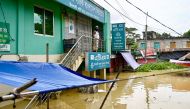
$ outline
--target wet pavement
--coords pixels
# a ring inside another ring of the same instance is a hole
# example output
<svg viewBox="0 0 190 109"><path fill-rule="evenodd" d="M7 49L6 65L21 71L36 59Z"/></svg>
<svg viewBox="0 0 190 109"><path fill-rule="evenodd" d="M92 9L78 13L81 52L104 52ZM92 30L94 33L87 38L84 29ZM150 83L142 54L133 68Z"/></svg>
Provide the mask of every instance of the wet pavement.
<svg viewBox="0 0 190 109"><path fill-rule="evenodd" d="M182 76L177 74L179 73L171 73L173 74L162 75L136 79L132 79L125 81L121 81L116 83L105 104L103 108L104 109L190 109L190 77L188 76ZM99 109L100 106L110 86L110 84L104 84L99 86L99 92L93 94L79 93L77 89L67 90L62 92L61 96L58 96L58 99L56 99L50 100L50 109ZM146 74L142 73L140 74L134 73L127 73L123 72L119 77L119 78L123 79L136 76L142 76ZM24 107L28 101L29 100L25 100L17 103L17 108L15 109L24 109ZM42 105L42 106L35 107L34 109L46 109L46 105ZM0 107L0 109L12 109L12 105L11 105L4 107ZM115 74L111 74L108 78L113 79L115 76ZM6 87L1 85L0 89L2 93L2 87ZM146 73L147 75L151 73Z"/></svg>

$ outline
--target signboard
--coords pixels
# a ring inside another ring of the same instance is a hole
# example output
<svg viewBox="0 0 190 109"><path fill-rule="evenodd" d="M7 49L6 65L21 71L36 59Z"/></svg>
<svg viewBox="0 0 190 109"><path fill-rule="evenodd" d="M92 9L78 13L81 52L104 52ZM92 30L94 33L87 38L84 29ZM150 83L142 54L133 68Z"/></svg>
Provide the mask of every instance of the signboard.
<svg viewBox="0 0 190 109"><path fill-rule="evenodd" d="M86 65L86 70L88 71L92 71L102 69L111 67L110 66L110 55L109 53L95 52L88 52L87 54L86 52L85 65L86 63L85 67Z"/></svg>
<svg viewBox="0 0 190 109"><path fill-rule="evenodd" d="M116 51L125 50L126 42L125 27L125 23L119 23L115 24L112 24L112 51Z"/></svg>
<svg viewBox="0 0 190 109"><path fill-rule="evenodd" d="M10 39L8 31L9 31L10 26L7 22L6 24L1 22L0 23L0 51L10 51Z"/></svg>
<svg viewBox="0 0 190 109"><path fill-rule="evenodd" d="M104 22L104 9L103 9L99 7L89 0L55 0L58 1L60 3L65 5L83 14L93 18L101 22Z"/></svg>

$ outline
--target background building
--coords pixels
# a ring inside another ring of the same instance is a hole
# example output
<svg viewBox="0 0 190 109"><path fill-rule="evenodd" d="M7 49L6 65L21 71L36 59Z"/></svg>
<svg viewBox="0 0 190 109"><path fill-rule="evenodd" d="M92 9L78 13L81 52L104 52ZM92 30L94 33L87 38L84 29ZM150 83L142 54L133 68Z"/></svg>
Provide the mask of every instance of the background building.
<svg viewBox="0 0 190 109"><path fill-rule="evenodd" d="M147 50L148 52L151 51L153 55L158 53L157 57L160 59L165 60L174 59L178 59L183 56L190 52L190 39L187 37L175 37L167 36L169 37L158 36L160 35L156 33L151 31L152 32L148 32L149 34L147 39L147 43L144 39L140 39L137 41L138 45L138 49L144 51L145 51L147 44Z"/></svg>
<svg viewBox="0 0 190 109"><path fill-rule="evenodd" d="M147 42L147 48L151 48L161 52L168 51L175 51L186 50L190 49L190 39L186 37L171 37L173 38L169 38L161 39L163 38L148 39ZM140 39L136 42L138 42L138 45L139 49L145 49L146 44L145 40L141 39Z"/></svg>

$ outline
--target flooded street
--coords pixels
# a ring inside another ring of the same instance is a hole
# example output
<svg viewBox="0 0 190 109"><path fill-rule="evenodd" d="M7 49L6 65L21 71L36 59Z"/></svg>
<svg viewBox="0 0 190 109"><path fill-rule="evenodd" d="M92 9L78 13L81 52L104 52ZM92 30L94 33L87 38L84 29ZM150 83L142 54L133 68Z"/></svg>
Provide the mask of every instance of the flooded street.
<svg viewBox="0 0 190 109"><path fill-rule="evenodd" d="M116 83L105 104L103 108L104 109L189 109L190 105L190 77L178 75L177 73L171 73L173 74L162 75L136 79L132 79L125 81L121 81ZM61 92L63 93L58 98L50 101L50 109L99 109L100 106L110 86L110 84L99 85L99 92L94 94L89 94L79 93L77 89L74 89ZM141 76L145 74L143 74L124 73L120 74L119 78L127 78L137 76ZM22 109L27 104L24 104L28 101L26 100L19 103L17 103L17 108L15 109ZM5 107L1 107L0 109L12 109L12 105ZM46 109L44 104L41 106L34 108L36 109ZM112 78L116 75L110 75L109 78Z"/></svg>

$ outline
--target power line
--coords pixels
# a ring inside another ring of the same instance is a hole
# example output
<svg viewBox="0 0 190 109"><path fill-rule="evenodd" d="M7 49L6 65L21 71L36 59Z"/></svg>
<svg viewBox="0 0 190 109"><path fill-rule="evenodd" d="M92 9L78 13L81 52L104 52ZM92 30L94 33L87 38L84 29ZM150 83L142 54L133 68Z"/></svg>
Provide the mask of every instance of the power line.
<svg viewBox="0 0 190 109"><path fill-rule="evenodd" d="M105 0L104 0L106 3L119 13L126 18L131 21L139 25L144 26L146 25L144 25L139 23L128 17L124 14L114 7L108 2Z"/></svg>
<svg viewBox="0 0 190 109"><path fill-rule="evenodd" d="M115 10L119 13L119 16L120 14L123 19L124 21L125 19L123 18L126 17L130 19L132 18L126 16L127 14L126 10L125 10L121 4L120 4L118 0L116 0L117 3L119 7L123 10L126 15L125 15L111 5L111 4L104 0L108 5L109 5ZM160 30L165 31L165 30L153 27L146 25L151 28ZM135 21L134 23L135 23L141 26L146 26ZM143 31L145 30L141 30L139 31ZM133 19L132 23L134 21ZM123 17L123 16L124 16L125 17ZM139 29L138 28L138 30L139 30ZM169 32L169 31L168 30L168 32Z"/></svg>
<svg viewBox="0 0 190 109"><path fill-rule="evenodd" d="M171 31L163 29L150 26L147 27L159 33L162 32L160 33L167 32L171 32Z"/></svg>
<svg viewBox="0 0 190 109"><path fill-rule="evenodd" d="M129 16L122 6L119 2L120 1L116 0L117 5L124 11L125 15ZM125 22L126 20L123 15L122 15L119 13L124 20Z"/></svg>
<svg viewBox="0 0 190 109"><path fill-rule="evenodd" d="M181 34L170 27L164 24L158 20L153 17L149 15L141 9L140 8L136 6L132 3L127 0L126 1L134 7L136 8L143 13L154 20L159 23L163 26L171 30L179 35L183 35Z"/></svg>
<svg viewBox="0 0 190 109"><path fill-rule="evenodd" d="M116 2L120 8L124 11L125 14L129 16L126 11L123 7L119 2L120 1L116 0Z"/></svg>

